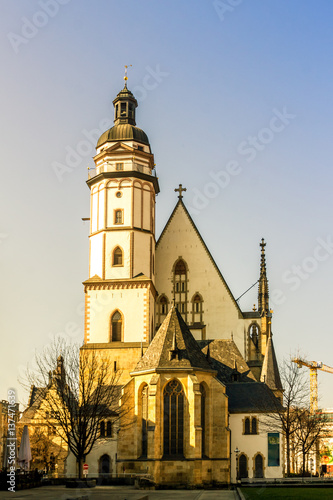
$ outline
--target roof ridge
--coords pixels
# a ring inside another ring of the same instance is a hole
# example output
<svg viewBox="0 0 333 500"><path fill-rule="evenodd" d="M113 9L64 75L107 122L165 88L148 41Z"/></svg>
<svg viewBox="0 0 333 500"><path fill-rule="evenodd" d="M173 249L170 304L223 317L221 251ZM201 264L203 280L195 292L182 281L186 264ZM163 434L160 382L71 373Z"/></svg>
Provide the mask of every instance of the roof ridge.
<svg viewBox="0 0 333 500"><path fill-rule="evenodd" d="M157 241L156 246L156 250L165 233L173 218L179 205L183 206L184 211L190 222L205 250L207 254L218 274L221 280L225 286L229 295L233 301L237 308L239 312L243 315L243 313L240 307L232 293L227 283L222 274L213 257L207 246L198 229L190 214L187 209L182 199L179 199L165 226L160 236Z"/></svg>

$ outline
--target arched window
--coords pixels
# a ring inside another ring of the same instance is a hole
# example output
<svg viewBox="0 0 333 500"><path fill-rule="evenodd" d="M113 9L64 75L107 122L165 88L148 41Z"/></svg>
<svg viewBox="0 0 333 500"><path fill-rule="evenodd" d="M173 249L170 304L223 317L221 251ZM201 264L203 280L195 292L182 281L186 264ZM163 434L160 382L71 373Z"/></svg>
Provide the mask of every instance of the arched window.
<svg viewBox="0 0 333 500"><path fill-rule="evenodd" d="M101 422L100 423L100 437L104 437L105 435L105 422L103 421Z"/></svg>
<svg viewBox="0 0 333 500"><path fill-rule="evenodd" d="M174 289L174 294L175 304L179 311L182 315L185 321L187 321L187 267L185 263L181 258L176 263L174 267L174 275L173 279Z"/></svg>
<svg viewBox="0 0 333 500"><path fill-rule="evenodd" d="M115 248L113 253L112 264L114 266L122 266L123 264L123 253L120 247L119 246Z"/></svg>
<svg viewBox="0 0 333 500"><path fill-rule="evenodd" d="M255 417L252 418L251 427L251 433L253 434L257 434L257 418Z"/></svg>
<svg viewBox="0 0 333 500"><path fill-rule="evenodd" d="M169 302L166 296L163 294L158 298L157 307L157 325L160 325L164 320L168 312L168 304Z"/></svg>
<svg viewBox="0 0 333 500"><path fill-rule="evenodd" d="M147 457L148 445L148 386L149 385L145 384L141 392L141 410L142 416L141 420L142 424L142 434L141 439L142 445L141 454L143 457Z"/></svg>
<svg viewBox="0 0 333 500"><path fill-rule="evenodd" d="M263 470L263 458L261 454L257 454L255 457L254 464L254 477L257 478L262 478L264 477Z"/></svg>
<svg viewBox="0 0 333 500"><path fill-rule="evenodd" d="M164 456L176 456L183 455L184 431L184 393L182 385L179 381L174 379L169 382L166 386L163 393L164 409Z"/></svg>
<svg viewBox="0 0 333 500"><path fill-rule="evenodd" d="M166 310L168 309L167 304L167 299L164 295L163 298L162 296L160 301L161 309L161 315L166 315L168 311Z"/></svg>
<svg viewBox="0 0 333 500"><path fill-rule="evenodd" d="M122 339L122 319L121 315L119 311L116 311L113 315L111 319L111 341L114 342L118 341L119 343Z"/></svg>
<svg viewBox="0 0 333 500"><path fill-rule="evenodd" d="M111 437L112 435L112 424L109 420L107 423L106 430L106 435L107 437Z"/></svg>
<svg viewBox="0 0 333 500"><path fill-rule="evenodd" d="M245 418L244 429L244 434L250 434L250 420L247 416L247 418Z"/></svg>
<svg viewBox="0 0 333 500"><path fill-rule="evenodd" d="M202 438L202 457L204 457L207 455L206 450L206 392L205 388L203 384L200 385L201 399L201 418Z"/></svg>
<svg viewBox="0 0 333 500"><path fill-rule="evenodd" d="M256 349L260 348L259 347L259 329L258 325L254 324L250 326L250 338L252 341Z"/></svg>
<svg viewBox="0 0 333 500"><path fill-rule="evenodd" d="M242 454L241 454L239 458L239 462L238 466L239 468L238 470L239 478L247 478L248 476L248 470L247 459L246 455Z"/></svg>
<svg viewBox="0 0 333 500"><path fill-rule="evenodd" d="M193 296L192 301L192 320L193 324L197 323L202 324L203 322L203 309L202 305L203 301L201 296L198 292Z"/></svg>

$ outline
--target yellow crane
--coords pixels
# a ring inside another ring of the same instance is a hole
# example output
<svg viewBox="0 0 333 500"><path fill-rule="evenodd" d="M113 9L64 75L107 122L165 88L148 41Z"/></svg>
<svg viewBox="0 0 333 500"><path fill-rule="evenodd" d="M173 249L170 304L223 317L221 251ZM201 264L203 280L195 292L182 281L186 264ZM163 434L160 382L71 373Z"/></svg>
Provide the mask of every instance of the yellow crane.
<svg viewBox="0 0 333 500"><path fill-rule="evenodd" d="M301 358L295 358L291 360L296 363L299 369L303 366L310 368L310 410L312 414L318 410L318 390L317 375L318 369L329 373L333 373L333 368L326 365L321 362L313 361L308 361Z"/></svg>

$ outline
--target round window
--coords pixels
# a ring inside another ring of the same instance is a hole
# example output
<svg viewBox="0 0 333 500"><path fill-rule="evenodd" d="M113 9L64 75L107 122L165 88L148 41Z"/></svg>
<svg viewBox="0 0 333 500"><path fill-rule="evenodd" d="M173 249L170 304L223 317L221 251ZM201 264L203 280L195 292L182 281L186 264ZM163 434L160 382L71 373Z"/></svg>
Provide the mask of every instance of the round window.
<svg viewBox="0 0 333 500"><path fill-rule="evenodd" d="M122 198L122 192L118 191L117 193L116 191L116 197L120 198L121 196Z"/></svg>

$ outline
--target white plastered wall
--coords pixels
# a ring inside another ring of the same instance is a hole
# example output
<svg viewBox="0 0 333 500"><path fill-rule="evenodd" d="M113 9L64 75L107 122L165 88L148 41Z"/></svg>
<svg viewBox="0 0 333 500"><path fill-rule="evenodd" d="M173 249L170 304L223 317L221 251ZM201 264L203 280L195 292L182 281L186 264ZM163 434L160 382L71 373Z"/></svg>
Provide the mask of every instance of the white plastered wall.
<svg viewBox="0 0 333 500"><path fill-rule="evenodd" d="M146 299L146 288L133 288L131 289L101 290L95 290L87 292L90 299L90 308L89 312L90 320L90 328L89 343L108 343L110 340L110 325L111 317L116 310L119 310L123 318L123 342L138 342L145 341L144 335L145 327L145 312L148 305Z"/></svg>
<svg viewBox="0 0 333 500"><path fill-rule="evenodd" d="M254 477L254 457L259 452L264 458L264 478L278 478L283 477L283 458L282 435L279 426L265 415L261 414L248 414L230 414L229 424L231 431L231 478L232 482L236 482L236 458L235 449L240 450L239 456L243 453L248 457L248 478ZM280 466L268 466L268 432L280 432ZM244 419L247 417L256 417L258 421L258 428L259 434L243 434L244 428Z"/></svg>

